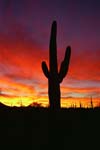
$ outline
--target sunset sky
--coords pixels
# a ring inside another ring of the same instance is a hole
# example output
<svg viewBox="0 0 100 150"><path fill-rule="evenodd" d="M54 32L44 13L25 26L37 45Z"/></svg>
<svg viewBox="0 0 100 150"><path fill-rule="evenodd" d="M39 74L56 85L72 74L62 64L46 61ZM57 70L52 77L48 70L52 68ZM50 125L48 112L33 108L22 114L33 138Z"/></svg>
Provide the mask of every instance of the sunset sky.
<svg viewBox="0 0 100 150"><path fill-rule="evenodd" d="M57 37L58 57L58 61L59 67L64 57L64 53L67 46L70 45L72 49L72 53L70 62L69 71L67 75L61 84L62 106L70 106L74 101L80 103L81 99L85 106L88 105L88 99L92 98L96 104L99 104L100 98L100 0L0 0L0 101L7 105L11 106L18 106L22 104L26 106L34 102L43 103L41 104L46 106L48 103L48 82L43 73L41 67L41 63L44 59L48 64L49 58L49 44L51 25L53 20L57 20Z"/></svg>

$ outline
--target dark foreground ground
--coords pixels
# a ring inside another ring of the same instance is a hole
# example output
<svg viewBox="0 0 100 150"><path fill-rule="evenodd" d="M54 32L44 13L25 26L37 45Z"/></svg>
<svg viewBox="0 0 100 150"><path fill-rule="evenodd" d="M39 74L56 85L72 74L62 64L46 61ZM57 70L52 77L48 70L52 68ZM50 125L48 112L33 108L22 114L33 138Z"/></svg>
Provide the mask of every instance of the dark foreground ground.
<svg viewBox="0 0 100 150"><path fill-rule="evenodd" d="M81 150L92 149L97 150L95 149L100 149L100 108L90 109L62 109L59 111L52 112L48 109L40 108L34 108L30 107L24 108L11 108L4 106L0 105L0 149L3 150L12 149L10 150L22 149L35 150L42 149L46 150L50 149L54 149L68 150L77 149Z"/></svg>

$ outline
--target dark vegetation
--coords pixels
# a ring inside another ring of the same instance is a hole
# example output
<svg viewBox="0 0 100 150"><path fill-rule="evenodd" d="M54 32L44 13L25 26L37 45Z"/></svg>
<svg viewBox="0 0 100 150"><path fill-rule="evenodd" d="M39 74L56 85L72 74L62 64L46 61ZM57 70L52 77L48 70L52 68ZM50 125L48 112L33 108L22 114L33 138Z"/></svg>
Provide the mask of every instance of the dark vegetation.
<svg viewBox="0 0 100 150"><path fill-rule="evenodd" d="M32 150L37 149L35 150L42 149L60 149L64 150L77 149L100 149L100 143L99 145L100 135L100 108L89 108L91 109L77 108L61 109L59 110L53 111L47 108L37 107L23 107L19 108L15 107L9 107L2 105L0 107L0 146L2 146L4 150L8 148L11 149L27 149Z"/></svg>

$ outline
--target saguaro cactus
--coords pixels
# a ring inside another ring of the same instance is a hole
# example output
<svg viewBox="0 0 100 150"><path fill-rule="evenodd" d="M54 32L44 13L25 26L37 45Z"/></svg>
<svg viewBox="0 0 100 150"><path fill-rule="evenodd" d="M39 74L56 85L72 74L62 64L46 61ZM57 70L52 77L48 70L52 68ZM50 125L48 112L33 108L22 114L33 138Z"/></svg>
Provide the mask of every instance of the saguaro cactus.
<svg viewBox="0 0 100 150"><path fill-rule="evenodd" d="M61 64L61 66L59 72L58 72L57 55L57 50L56 39L57 29L57 25L56 21L53 21L51 31L50 43L49 48L49 57L50 55L49 64L49 70L48 68L45 61L42 62L42 69L44 73L44 74L48 79L48 86L49 102L50 108L55 109L59 109L60 107L60 95L61 97L60 90L60 83L61 83L63 79L66 75L68 71L69 64L71 52L71 49L69 45L66 50L64 59Z"/></svg>

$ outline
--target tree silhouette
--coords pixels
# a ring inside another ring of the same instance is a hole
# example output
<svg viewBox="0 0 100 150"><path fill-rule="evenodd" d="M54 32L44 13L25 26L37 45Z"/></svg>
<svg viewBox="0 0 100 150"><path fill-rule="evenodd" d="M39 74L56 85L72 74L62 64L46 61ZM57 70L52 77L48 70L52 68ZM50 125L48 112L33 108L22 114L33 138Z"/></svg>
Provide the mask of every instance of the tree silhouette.
<svg viewBox="0 0 100 150"><path fill-rule="evenodd" d="M60 95L61 97L60 90L60 83L61 83L63 79L66 75L68 71L69 64L71 52L71 48L69 45L66 49L65 55L64 59L61 64L60 71L58 72L57 54L57 52L56 38L57 30L57 25L56 21L53 21L51 31L50 43L49 48L49 54L50 58L49 59L49 70L48 68L45 61L42 62L42 69L44 74L48 79L48 88L49 100L49 104L51 109L59 109L60 107Z"/></svg>

